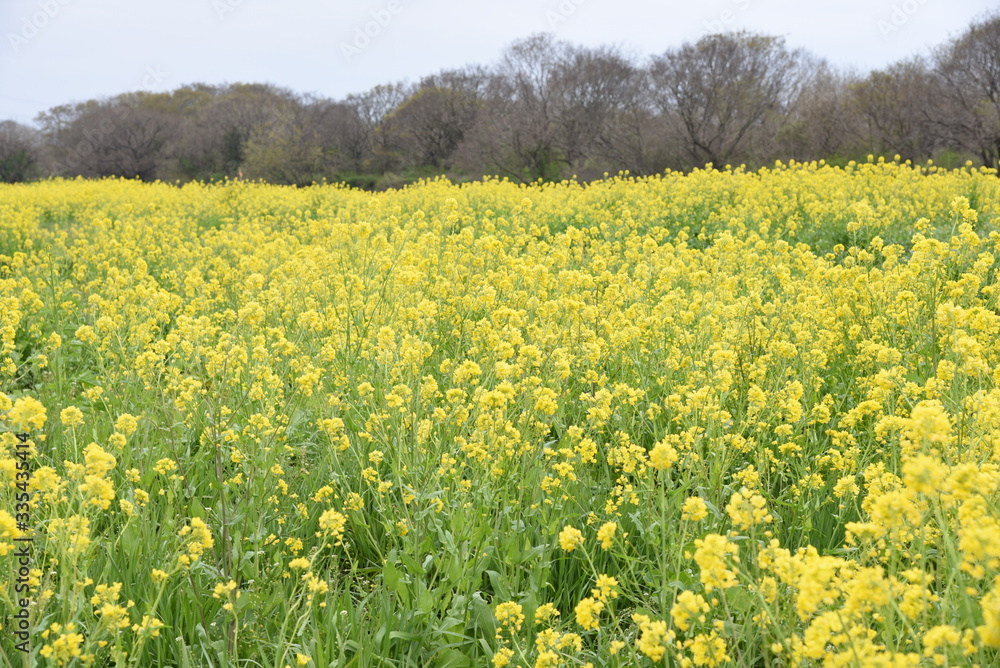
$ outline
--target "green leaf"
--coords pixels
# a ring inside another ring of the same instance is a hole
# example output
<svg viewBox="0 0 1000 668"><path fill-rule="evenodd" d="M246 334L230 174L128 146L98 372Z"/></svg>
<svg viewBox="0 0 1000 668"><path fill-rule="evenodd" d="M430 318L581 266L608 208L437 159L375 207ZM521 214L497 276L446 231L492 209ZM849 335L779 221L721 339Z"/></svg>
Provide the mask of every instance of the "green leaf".
<svg viewBox="0 0 1000 668"><path fill-rule="evenodd" d="M438 653L437 657L433 665L437 668L466 668L472 666L472 660L463 653L455 649L451 648Z"/></svg>
<svg viewBox="0 0 1000 668"><path fill-rule="evenodd" d="M481 596L479 592L474 592L472 599L472 618L473 626L480 632L477 635L493 638L496 633L496 619L492 609Z"/></svg>
<svg viewBox="0 0 1000 668"><path fill-rule="evenodd" d="M391 591L398 593L398 587L400 579L400 574L398 570L392 562L387 560L382 573L384 585Z"/></svg>

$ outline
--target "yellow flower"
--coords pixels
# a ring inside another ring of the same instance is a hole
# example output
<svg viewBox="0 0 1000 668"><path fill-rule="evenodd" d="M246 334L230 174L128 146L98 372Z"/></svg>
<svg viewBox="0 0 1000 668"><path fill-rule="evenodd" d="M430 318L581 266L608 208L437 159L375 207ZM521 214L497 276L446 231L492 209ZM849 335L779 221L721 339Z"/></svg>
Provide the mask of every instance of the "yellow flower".
<svg viewBox="0 0 1000 668"><path fill-rule="evenodd" d="M639 627L640 633L636 641L636 648L655 663L659 663L666 652L666 646L673 642L674 636L673 632L668 630L666 622L662 621L651 621L648 616L640 614L633 614L632 619Z"/></svg>
<svg viewBox="0 0 1000 668"><path fill-rule="evenodd" d="M618 579L604 574L598 576L596 583L596 588L592 590L592 596L605 603L610 598L617 598L618 594L615 589L619 584Z"/></svg>
<svg viewBox="0 0 1000 668"><path fill-rule="evenodd" d="M756 492L752 492L744 488L733 494L726 508L727 512L734 523L740 530L745 531L759 524L773 522L773 517L766 509L766 501L763 496Z"/></svg>
<svg viewBox="0 0 1000 668"><path fill-rule="evenodd" d="M181 555L181 564L187 566L192 562L198 561L204 552L214 547L214 539L208 526L201 518L195 517L190 520L188 525L181 528L178 534L185 539L186 554Z"/></svg>
<svg viewBox="0 0 1000 668"><path fill-rule="evenodd" d="M154 471L162 475L167 475L178 469L176 462L174 460L167 458L160 458L153 466Z"/></svg>
<svg viewBox="0 0 1000 668"><path fill-rule="evenodd" d="M919 445L925 443L934 446L940 446L949 444L952 438L950 417L939 400L920 401L912 410L904 432L906 437L912 444Z"/></svg>
<svg viewBox="0 0 1000 668"><path fill-rule="evenodd" d="M47 494L56 494L63 486L62 480L52 467L48 466L42 466L34 471L29 485L30 489Z"/></svg>
<svg viewBox="0 0 1000 668"><path fill-rule="evenodd" d="M560 615L559 609L558 611L552 603L545 603L537 608L535 612L535 624L541 624L546 623Z"/></svg>
<svg viewBox="0 0 1000 668"><path fill-rule="evenodd" d="M609 550L613 544L613 539L618 525L614 522L605 522L599 529L597 533L597 539L602 542L600 545L602 549Z"/></svg>
<svg viewBox="0 0 1000 668"><path fill-rule="evenodd" d="M706 619L705 615L711 608L702 596L690 591L683 591L677 597L676 602L670 611L671 617L675 626L682 631L686 631L690 629L692 620L703 623Z"/></svg>
<svg viewBox="0 0 1000 668"><path fill-rule="evenodd" d="M154 638L159 636L160 630L165 624L161 621L148 615L144 615L140 623L134 624L132 626L132 631L141 635L147 635Z"/></svg>
<svg viewBox="0 0 1000 668"><path fill-rule="evenodd" d="M738 554L738 547L724 536L717 534L708 534L702 539L696 539L694 558L701 571L700 577L706 592L710 592L715 588L729 588L737 585L736 574L728 568L727 559L736 559Z"/></svg>
<svg viewBox="0 0 1000 668"><path fill-rule="evenodd" d="M926 631L923 635L922 643L924 656L930 658L934 657L938 649L950 645L958 645L961 641L961 634L958 629L950 625L936 625ZM938 665L942 665L945 661L941 661Z"/></svg>
<svg viewBox="0 0 1000 668"><path fill-rule="evenodd" d="M605 602L588 597L581 600L574 609L577 623L583 628L587 630L596 629L599 627L599 617L605 606Z"/></svg>
<svg viewBox="0 0 1000 668"><path fill-rule="evenodd" d="M47 534L65 548L70 555L78 555L84 553L91 544L90 530L91 524L89 519L80 515L73 515L66 518L55 518L50 521L46 529Z"/></svg>
<svg viewBox="0 0 1000 668"><path fill-rule="evenodd" d="M692 659L695 666L705 666L711 668L722 665L732 659L727 653L725 641L713 631L709 634L698 634L694 639L691 645Z"/></svg>
<svg viewBox="0 0 1000 668"><path fill-rule="evenodd" d="M354 492L350 492L347 496L344 506L347 511L359 511L363 509L365 505L364 499L358 494Z"/></svg>
<svg viewBox="0 0 1000 668"><path fill-rule="evenodd" d="M839 478L833 489L834 496L837 498L842 498L846 496L855 496L859 491L855 475L848 475Z"/></svg>
<svg viewBox="0 0 1000 668"><path fill-rule="evenodd" d="M505 666L509 665L514 655L514 651L511 649L506 647L502 647L497 649L493 657L492 661L494 668L504 668Z"/></svg>
<svg viewBox="0 0 1000 668"><path fill-rule="evenodd" d="M85 343L95 343L99 341L99 339L92 326L86 325L81 325L75 332L75 337L79 340Z"/></svg>
<svg viewBox="0 0 1000 668"><path fill-rule="evenodd" d="M319 517L319 526L322 531L333 539L337 545L341 545L346 525L346 517L342 514L332 509L328 509Z"/></svg>
<svg viewBox="0 0 1000 668"><path fill-rule="evenodd" d="M94 476L104 476L113 469L114 469L117 463L116 458L95 443L90 443L84 450L86 474Z"/></svg>
<svg viewBox="0 0 1000 668"><path fill-rule="evenodd" d="M938 458L924 454L917 454L904 461L902 467L904 484L913 491L929 496L933 496L943 491L945 480L948 476L949 470Z"/></svg>
<svg viewBox="0 0 1000 668"><path fill-rule="evenodd" d="M693 496L685 499L682 508L682 519L688 521L699 521L707 517L708 513L707 504L699 497Z"/></svg>
<svg viewBox="0 0 1000 668"><path fill-rule="evenodd" d="M317 503L320 503L333 496L334 492L333 488L327 485L325 485L317 490L311 498L311 500Z"/></svg>
<svg viewBox="0 0 1000 668"><path fill-rule="evenodd" d="M130 627L130 620L127 608L122 606L110 603L104 603L95 611L95 615L99 617L102 625L113 630L122 630Z"/></svg>
<svg viewBox="0 0 1000 668"><path fill-rule="evenodd" d="M7 412L6 419L15 431L25 431L29 429L41 429L47 419L46 410L40 401L32 397L25 396L15 400L11 409Z"/></svg>
<svg viewBox="0 0 1000 668"><path fill-rule="evenodd" d="M115 495L112 484L106 479L97 475L86 475L83 483L78 486L80 493L84 496L87 505L99 507L105 510L109 508Z"/></svg>
<svg viewBox="0 0 1000 668"><path fill-rule="evenodd" d="M81 657L84 638L82 634L75 632L76 628L74 624L66 624L65 633L61 633L62 627L54 623L50 628L53 632L59 634L55 639L44 644L39 654L58 666L65 666L75 659Z"/></svg>
<svg viewBox="0 0 1000 668"><path fill-rule="evenodd" d="M224 597L228 597L228 595L236 589L238 585L235 581L231 580L227 583L217 583L213 590L213 597L218 599Z"/></svg>
<svg viewBox="0 0 1000 668"><path fill-rule="evenodd" d="M103 388L100 386L93 386L83 391L82 394L88 401L92 402L96 402L100 397L103 393Z"/></svg>
<svg viewBox="0 0 1000 668"><path fill-rule="evenodd" d="M513 602L504 602L497 605L495 609L495 615L499 624L503 627L507 627L513 632L519 631L524 621L524 616L521 605Z"/></svg>
<svg viewBox="0 0 1000 668"><path fill-rule="evenodd" d="M127 413L122 413L117 419L115 423L115 430L125 436L126 438L132 435L138 428L138 421L136 417Z"/></svg>
<svg viewBox="0 0 1000 668"><path fill-rule="evenodd" d="M679 454L673 446L664 441L660 441L655 444L649 454L649 462L652 467L659 470L664 470L668 469L679 460Z"/></svg>
<svg viewBox="0 0 1000 668"><path fill-rule="evenodd" d="M73 427L81 425L84 423L84 419L82 411L78 408L74 406L70 406L60 411L60 420L65 427Z"/></svg>
<svg viewBox="0 0 1000 668"><path fill-rule="evenodd" d="M0 556L4 556L14 549L13 540L21 537L23 533L18 527L14 517L9 514L6 510L0 509Z"/></svg>
<svg viewBox="0 0 1000 668"><path fill-rule="evenodd" d="M583 544L584 540L582 532L574 527L570 526L565 526L558 536L559 543L562 549L567 552L575 550L579 546Z"/></svg>
<svg viewBox="0 0 1000 668"><path fill-rule="evenodd" d="M981 604L983 619L983 624L975 628L982 643L988 647L1000 648L1000 576L997 576L991 589L982 599Z"/></svg>

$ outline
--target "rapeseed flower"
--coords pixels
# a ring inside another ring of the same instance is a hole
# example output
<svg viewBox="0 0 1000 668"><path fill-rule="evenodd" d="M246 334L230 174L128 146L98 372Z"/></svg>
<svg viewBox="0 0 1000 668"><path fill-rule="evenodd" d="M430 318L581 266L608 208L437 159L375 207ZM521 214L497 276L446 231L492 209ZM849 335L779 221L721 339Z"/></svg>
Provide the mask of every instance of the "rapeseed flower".
<svg viewBox="0 0 1000 668"><path fill-rule="evenodd" d="M81 633L76 632L76 625L72 623L68 624L64 627L57 623L53 623L50 627L43 632L42 637L46 641L38 653L58 666L66 666L75 659L82 657L82 648L85 638Z"/></svg>
<svg viewBox="0 0 1000 668"><path fill-rule="evenodd" d="M690 591L683 591L678 595L677 600L670 611L671 618L675 626L682 631L690 630L692 622L704 623L710 607L703 597Z"/></svg>
<svg viewBox="0 0 1000 668"><path fill-rule="evenodd" d="M560 546L563 550L569 552L574 550L584 543L584 538L582 532L574 527L570 526L565 526L558 536Z"/></svg>
<svg viewBox="0 0 1000 668"><path fill-rule="evenodd" d="M319 527L323 533L333 539L336 545L341 545L343 538L346 525L346 517L338 511L332 509L328 509L319 517Z"/></svg>
<svg viewBox="0 0 1000 668"><path fill-rule="evenodd" d="M773 522L773 517L767 510L766 501L762 495L748 490L745 487L732 495L729 503L726 508L727 512L734 523L740 530L746 531L759 524Z"/></svg>
<svg viewBox="0 0 1000 668"><path fill-rule="evenodd" d="M0 556L4 556L14 549L14 545L13 540L22 536L23 532L19 529L14 517L9 514L6 510L0 509Z"/></svg>
<svg viewBox="0 0 1000 668"><path fill-rule="evenodd" d="M708 516L708 509L706 503L699 497L694 496L686 498L682 507L682 519L688 521L700 521L704 519Z"/></svg>
<svg viewBox="0 0 1000 668"><path fill-rule="evenodd" d="M46 410L43 404L35 398L28 396L24 396L15 400L12 407L8 410L5 418L15 431L25 431L29 429L41 429L44 425L47 418Z"/></svg>
<svg viewBox="0 0 1000 668"><path fill-rule="evenodd" d="M78 408L74 406L70 406L60 411L60 422L66 427L73 427L82 425L84 422L83 412Z"/></svg>
<svg viewBox="0 0 1000 668"><path fill-rule="evenodd" d="M700 578L706 592L710 592L716 588L729 588L737 585L736 573L729 568L728 562L732 560L738 560L738 547L724 536L717 534L708 534L704 538L695 540L695 547L694 558L700 569Z"/></svg>
<svg viewBox="0 0 1000 668"><path fill-rule="evenodd" d="M124 662L157 651L168 664L184 659L170 643L144 646L160 629L155 608L135 614L114 588L121 579L149 604L176 611L207 590L232 614L239 591L213 575L246 570L229 559L250 550L266 568L246 585L262 600L289 598L289 622L322 649L333 627L302 613L333 588L313 567L333 576L374 555L399 557L407 573L359 569L346 603L389 593L405 611L448 620L457 605L482 605L460 572L487 572L494 593L515 586L518 599L494 608L502 639L487 639L495 666L668 662L694 667L771 661L792 665L986 665L1000 642L997 609L1000 383L997 315L1000 189L994 172L872 161L837 168L815 162L525 186L494 179L457 186L440 179L373 196L342 187L276 188L248 183L171 185L79 180L3 186L8 249L0 260L0 369L17 389L40 381L62 409L54 432L39 400L0 394L0 484L31 499L0 513L0 552L15 549L19 522L40 532L27 584L40 620L85 605L76 628L47 629L48 663ZM254 646L272 663L309 664L313 653L280 631L283 620L253 614L235 624L206 621L203 637L179 627L170 632L229 650ZM570 621L550 603L535 608L532 629L523 628L526 606L578 593ZM421 569L451 596L406 594ZM350 555L322 555L326 547L346 544L348 518L361 531ZM99 441L75 456L81 424ZM547 565L553 549L578 553ZM140 426L159 437L133 443ZM213 538L207 517L228 524ZM91 578L110 582L85 596ZM18 430L37 432L23 445Z"/></svg>
<svg viewBox="0 0 1000 668"><path fill-rule="evenodd" d="M600 542L601 549L609 550L613 544L615 534L617 530L617 523L613 522L605 522L599 529L597 533L597 538Z"/></svg>
<svg viewBox="0 0 1000 668"><path fill-rule="evenodd" d="M634 614L631 619L638 625L639 633L636 642L637 649L655 663L660 662L666 652L667 648L673 641L675 636L673 632L668 630L666 622L662 621L652 621L648 616L640 614Z"/></svg>
<svg viewBox="0 0 1000 668"><path fill-rule="evenodd" d="M580 626L586 630L592 630L599 628L599 617L605 606L603 601L590 597L586 597L579 602L574 610L576 621Z"/></svg>
<svg viewBox="0 0 1000 668"><path fill-rule="evenodd" d="M520 630L523 624L525 618L521 605L513 602L504 602L497 605L494 612L498 623L503 627L508 628L512 633Z"/></svg>

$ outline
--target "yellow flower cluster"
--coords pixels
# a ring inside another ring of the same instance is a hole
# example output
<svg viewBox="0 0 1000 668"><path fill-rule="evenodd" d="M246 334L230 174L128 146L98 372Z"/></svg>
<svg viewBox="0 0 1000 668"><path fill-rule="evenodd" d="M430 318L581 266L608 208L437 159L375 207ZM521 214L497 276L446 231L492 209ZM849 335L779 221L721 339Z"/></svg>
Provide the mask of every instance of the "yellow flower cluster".
<svg viewBox="0 0 1000 668"><path fill-rule="evenodd" d="M195 517L177 533L184 541L184 551L179 556L179 561L182 566L187 567L201 558L205 552L214 546L214 538L208 525L200 517Z"/></svg>

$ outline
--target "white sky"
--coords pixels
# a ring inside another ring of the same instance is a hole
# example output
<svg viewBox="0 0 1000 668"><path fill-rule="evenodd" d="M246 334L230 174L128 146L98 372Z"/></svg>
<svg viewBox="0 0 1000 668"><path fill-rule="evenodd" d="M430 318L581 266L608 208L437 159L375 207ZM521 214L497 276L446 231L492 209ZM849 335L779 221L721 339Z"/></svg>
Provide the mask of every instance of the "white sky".
<svg viewBox="0 0 1000 668"><path fill-rule="evenodd" d="M644 59L713 31L745 29L785 37L789 46L806 48L837 66L867 71L913 55L926 55L936 46L961 33L971 20L1000 6L997 0L678 0L642 2L631 0L505 0L501 2L426 0L0 0L0 118L31 122L37 113L56 105L135 90L167 91L187 83L270 82L296 91L338 98L382 83L409 80L470 63L492 64L508 43L536 32L551 31L559 38L583 45L615 44ZM373 37L355 42L357 31L367 28Z"/></svg>

